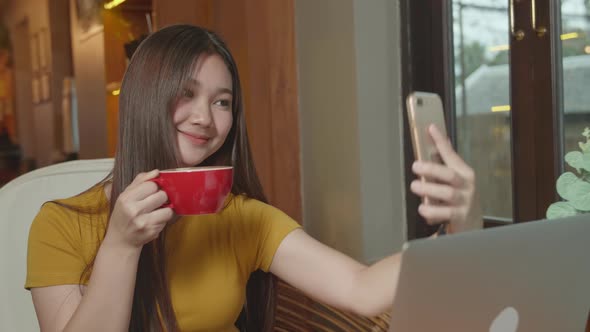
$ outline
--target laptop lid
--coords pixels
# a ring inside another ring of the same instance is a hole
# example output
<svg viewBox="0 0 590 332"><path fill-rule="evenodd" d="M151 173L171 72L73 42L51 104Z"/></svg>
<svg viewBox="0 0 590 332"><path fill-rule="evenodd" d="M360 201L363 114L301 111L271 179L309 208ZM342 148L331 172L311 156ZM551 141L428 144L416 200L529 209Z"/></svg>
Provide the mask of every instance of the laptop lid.
<svg viewBox="0 0 590 332"><path fill-rule="evenodd" d="M421 331L486 331L497 332L584 331L590 307L590 214L570 218L524 223L430 239L411 241L403 253L399 282L393 308L390 331L416 332Z"/></svg>

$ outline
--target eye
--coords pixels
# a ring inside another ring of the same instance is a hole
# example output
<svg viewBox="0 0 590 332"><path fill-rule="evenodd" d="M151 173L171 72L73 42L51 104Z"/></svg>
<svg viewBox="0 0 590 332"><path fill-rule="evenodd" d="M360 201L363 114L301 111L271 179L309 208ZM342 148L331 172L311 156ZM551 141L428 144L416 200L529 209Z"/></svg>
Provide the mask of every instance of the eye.
<svg viewBox="0 0 590 332"><path fill-rule="evenodd" d="M214 105L219 106L225 108L230 108L231 106L231 100L227 99L221 99L214 102Z"/></svg>
<svg viewBox="0 0 590 332"><path fill-rule="evenodd" d="M194 96L194 92L192 90L188 89L183 89L181 96L184 98L193 98Z"/></svg>

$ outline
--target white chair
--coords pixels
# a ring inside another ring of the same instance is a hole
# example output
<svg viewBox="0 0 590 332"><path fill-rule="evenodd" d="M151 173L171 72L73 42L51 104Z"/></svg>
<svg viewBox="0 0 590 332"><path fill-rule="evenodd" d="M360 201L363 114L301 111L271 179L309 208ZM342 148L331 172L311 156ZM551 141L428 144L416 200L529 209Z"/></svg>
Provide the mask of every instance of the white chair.
<svg viewBox="0 0 590 332"><path fill-rule="evenodd" d="M8 183L0 189L0 327L0 331L39 331L39 328L30 294L24 287L26 272L27 241L30 224L44 202L55 199L68 197L78 194L106 177L113 167L113 159L96 159L94 160L79 160L66 162L38 169L23 175Z"/></svg>

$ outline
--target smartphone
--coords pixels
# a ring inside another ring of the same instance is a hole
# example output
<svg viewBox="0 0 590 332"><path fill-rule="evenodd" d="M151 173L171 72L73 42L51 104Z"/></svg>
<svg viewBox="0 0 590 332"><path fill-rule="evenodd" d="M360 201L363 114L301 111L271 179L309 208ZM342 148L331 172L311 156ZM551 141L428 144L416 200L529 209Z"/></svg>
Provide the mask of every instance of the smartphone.
<svg viewBox="0 0 590 332"><path fill-rule="evenodd" d="M443 135L447 135L442 103L439 96L433 93L414 91L406 98L408 117L412 143L415 159L421 161L444 164L428 131L428 127L432 124L436 125ZM426 204L436 204L439 203L426 197L422 200ZM425 177L421 177L421 181L431 181Z"/></svg>

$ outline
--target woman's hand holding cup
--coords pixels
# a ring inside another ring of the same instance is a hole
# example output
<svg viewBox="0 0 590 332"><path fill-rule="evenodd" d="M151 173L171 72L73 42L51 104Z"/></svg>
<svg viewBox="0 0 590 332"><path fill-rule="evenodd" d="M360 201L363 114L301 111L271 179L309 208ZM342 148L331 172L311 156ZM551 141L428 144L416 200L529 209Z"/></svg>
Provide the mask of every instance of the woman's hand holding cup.
<svg viewBox="0 0 590 332"><path fill-rule="evenodd" d="M475 183L475 173L454 150L449 139L445 136L433 125L428 128L430 134L442 159L444 164L416 161L411 168L417 176L429 179L429 181L414 180L411 185L411 190L416 194L422 197L428 197L439 202L428 204L422 203L419 207L418 211L426 220L430 224L448 223L447 233L453 233L482 228L483 223L480 205Z"/></svg>
<svg viewBox="0 0 590 332"><path fill-rule="evenodd" d="M159 173L158 169L153 171L138 174L133 181L118 197L111 216L105 238L105 243L135 249L141 249L143 245L157 238L167 223L173 219L174 213L171 208L161 208L168 200L167 194L162 190L159 189L158 185L151 180L157 177Z"/></svg>

